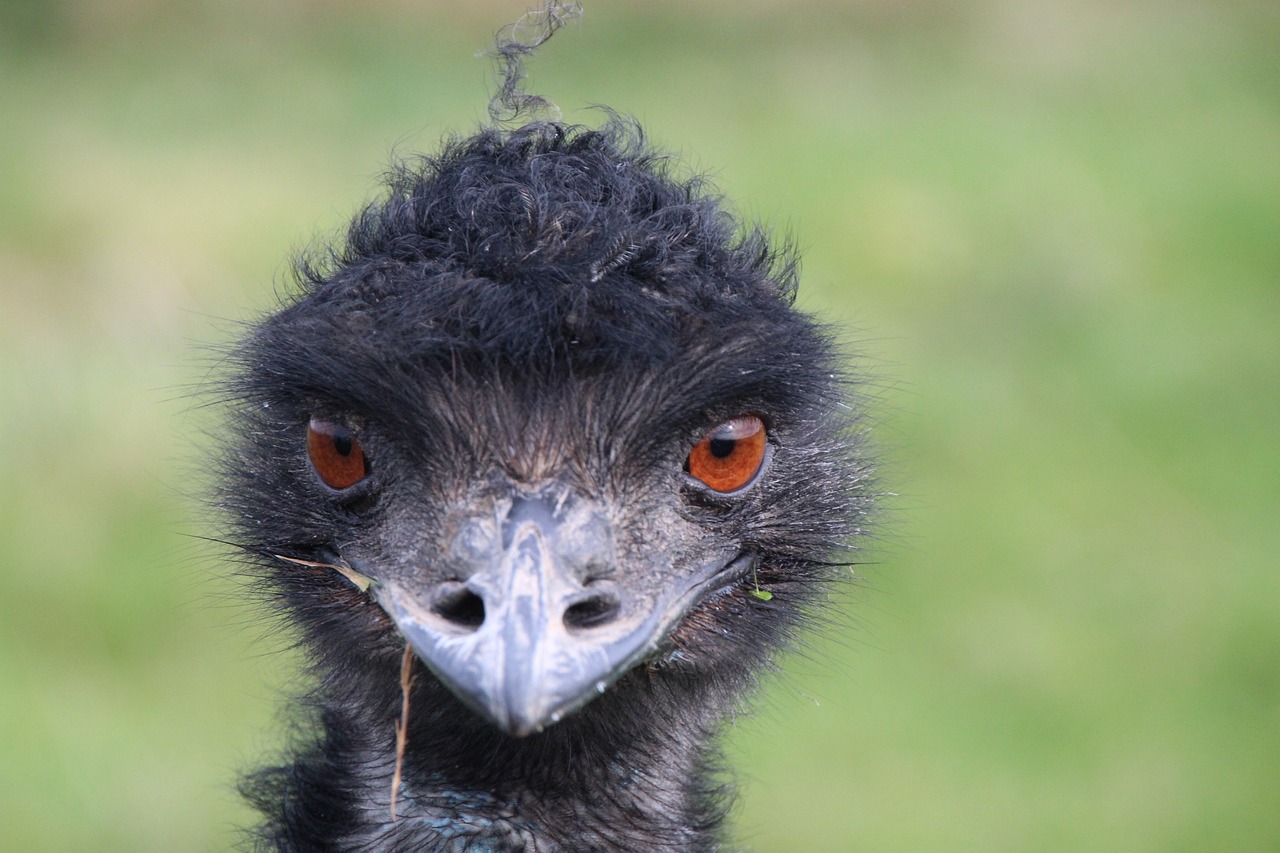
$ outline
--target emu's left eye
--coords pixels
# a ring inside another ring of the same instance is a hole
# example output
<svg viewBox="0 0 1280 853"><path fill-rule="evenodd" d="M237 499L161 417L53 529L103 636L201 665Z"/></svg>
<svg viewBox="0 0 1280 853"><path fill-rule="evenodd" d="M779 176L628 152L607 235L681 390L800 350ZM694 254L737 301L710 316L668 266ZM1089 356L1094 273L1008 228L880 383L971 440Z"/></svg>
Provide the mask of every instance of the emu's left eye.
<svg viewBox="0 0 1280 853"><path fill-rule="evenodd" d="M686 465L688 473L716 492L731 492L743 488L752 482L760 470L764 460L767 442L766 430L760 418L753 415L747 415L724 422L706 434L690 452Z"/></svg>
<svg viewBox="0 0 1280 853"><path fill-rule="evenodd" d="M312 417L308 425L307 438L308 455L312 466L322 481L334 490L342 490L352 487L368 475L368 466L361 444L347 428Z"/></svg>

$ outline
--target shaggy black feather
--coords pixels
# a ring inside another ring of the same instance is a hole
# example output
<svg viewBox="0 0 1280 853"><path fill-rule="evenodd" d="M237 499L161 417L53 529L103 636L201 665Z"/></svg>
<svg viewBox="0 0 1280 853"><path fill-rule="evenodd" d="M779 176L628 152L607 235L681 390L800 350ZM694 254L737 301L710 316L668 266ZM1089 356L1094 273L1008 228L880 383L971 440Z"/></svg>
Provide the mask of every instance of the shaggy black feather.
<svg viewBox="0 0 1280 853"><path fill-rule="evenodd" d="M701 180L676 176L670 160L648 148L635 125L614 119L598 131L546 122L452 140L440 154L394 168L384 197L357 215L342 246L300 263L300 291L236 348L228 388L237 403L223 460L221 502L278 609L298 628L317 680L310 698L316 729L285 764L252 777L245 790L267 817L257 838L262 850L666 851L719 849L730 792L719 773L715 734L807 613L824 605L835 552L853 546L870 506L870 484L853 403L828 332L792 306L797 270L790 252L773 250L760 230L743 231ZM335 570L286 562L275 557L376 568L425 583L433 579L450 513L481 503L495 479L518 483L555 481L611 506L619 553L683 562L718 547L756 556L756 571L704 601L676 627L663 648L578 711L526 738L510 737L471 711L421 665L415 669L398 821L389 819L403 639L384 610ZM701 487L682 470L689 449L716 424L744 414L758 415L769 428L770 460L754 486L725 496ZM370 461L370 477L353 489L335 493L309 466L305 435L313 415L344 424L358 436Z"/></svg>
<svg viewBox="0 0 1280 853"><path fill-rule="evenodd" d="M531 116L552 106L546 99L538 95L525 92L522 87L526 74L523 62L551 38L564 24L582 17L582 4L574 2L566 3L557 0L544 0L542 7L528 12L521 19L497 32L491 53L499 74L499 85L490 102L488 112L494 124L515 121L521 116Z"/></svg>

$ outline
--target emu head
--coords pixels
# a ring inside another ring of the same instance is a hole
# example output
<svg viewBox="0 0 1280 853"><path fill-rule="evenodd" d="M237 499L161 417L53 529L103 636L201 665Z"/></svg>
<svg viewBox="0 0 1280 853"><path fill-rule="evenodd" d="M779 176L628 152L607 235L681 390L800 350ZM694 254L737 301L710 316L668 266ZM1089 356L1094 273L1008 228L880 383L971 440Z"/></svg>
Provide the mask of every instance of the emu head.
<svg viewBox="0 0 1280 853"><path fill-rule="evenodd" d="M849 541L865 508L865 475L832 346L822 328L792 307L794 267L756 232L744 234L696 180L677 180L630 128L616 121L600 131L543 123L508 132L489 130L448 145L439 156L394 172L387 196L358 215L343 246L322 264L303 264L301 293L254 329L236 351L232 392L240 403L225 458L222 500L237 520L238 543L251 553L318 660L333 669L385 674L406 642L447 690L489 722L516 737L538 731L640 672L679 684L743 685L823 592L833 551Z"/></svg>

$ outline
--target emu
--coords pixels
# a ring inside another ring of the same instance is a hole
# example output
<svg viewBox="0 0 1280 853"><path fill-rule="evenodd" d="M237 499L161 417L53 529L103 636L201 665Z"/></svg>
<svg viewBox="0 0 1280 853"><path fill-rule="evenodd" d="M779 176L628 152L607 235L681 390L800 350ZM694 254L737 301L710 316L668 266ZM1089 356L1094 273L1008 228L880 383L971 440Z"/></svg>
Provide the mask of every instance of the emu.
<svg viewBox="0 0 1280 853"><path fill-rule="evenodd" d="M829 330L793 306L797 276L793 253L740 224L701 180L684 176L628 122L613 117L596 130L544 120L447 141L439 154L396 166L384 195L356 216L342 245L300 263L298 292L235 345L227 390L235 405L222 454L218 498L268 600L296 627L313 673L313 730L282 765L259 771L244 786L266 819L253 838L261 850L679 851L720 849L732 790L720 771L716 735L799 627L821 611L865 525L873 496L858 407Z"/></svg>

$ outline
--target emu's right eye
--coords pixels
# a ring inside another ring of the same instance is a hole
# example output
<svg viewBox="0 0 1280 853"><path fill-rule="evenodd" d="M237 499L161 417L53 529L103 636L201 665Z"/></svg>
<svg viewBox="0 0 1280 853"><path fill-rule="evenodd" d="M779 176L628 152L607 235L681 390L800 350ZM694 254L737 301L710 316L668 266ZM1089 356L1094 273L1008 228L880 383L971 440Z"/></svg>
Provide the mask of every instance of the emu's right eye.
<svg viewBox="0 0 1280 853"><path fill-rule="evenodd" d="M334 490L343 490L354 486L368 475L368 467L361 445L348 429L330 422L312 418L308 424L307 439L308 455L312 466L322 481Z"/></svg>
<svg viewBox="0 0 1280 853"><path fill-rule="evenodd" d="M714 491L724 493L732 492L745 487L753 481L761 469L766 455L767 436L764 424L758 416L746 415L725 422L706 434L690 452L685 467L688 473Z"/></svg>

